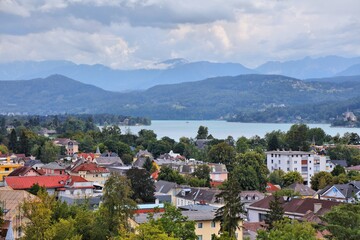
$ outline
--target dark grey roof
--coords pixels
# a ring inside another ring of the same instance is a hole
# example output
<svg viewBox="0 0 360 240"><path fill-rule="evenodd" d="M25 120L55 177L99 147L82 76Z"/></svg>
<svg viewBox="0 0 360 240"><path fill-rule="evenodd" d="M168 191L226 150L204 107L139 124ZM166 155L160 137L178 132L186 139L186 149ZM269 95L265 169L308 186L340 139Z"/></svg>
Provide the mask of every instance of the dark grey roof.
<svg viewBox="0 0 360 240"><path fill-rule="evenodd" d="M155 183L156 191L156 192L160 193L164 193L165 194L169 192L169 191L177 186L177 184L175 183L162 180L160 180Z"/></svg>
<svg viewBox="0 0 360 240"><path fill-rule="evenodd" d="M198 202L211 203L219 203L219 198L218 200L216 196L222 191L216 189L198 188L184 188L175 196L181 198Z"/></svg>
<svg viewBox="0 0 360 240"><path fill-rule="evenodd" d="M347 167L347 161L345 160L331 160L332 163L336 165L339 165L343 167Z"/></svg>
<svg viewBox="0 0 360 240"><path fill-rule="evenodd" d="M26 160L24 166L32 166L36 164L43 163L39 160L28 160L27 162Z"/></svg>
<svg viewBox="0 0 360 240"><path fill-rule="evenodd" d="M315 191L309 187L303 184L299 183L294 183L284 188L286 189L290 189L295 191L296 192L300 192L298 193L302 196L312 196L317 192Z"/></svg>
<svg viewBox="0 0 360 240"><path fill-rule="evenodd" d="M214 219L215 217L215 211L181 211L182 215L188 217L188 220L193 221L201 221L208 220L210 221ZM139 223L139 224L147 222L149 220L148 218L148 214L146 213L142 213L140 214L136 214L134 217L135 222ZM160 218L162 213L157 213L153 214L154 219L156 219Z"/></svg>
<svg viewBox="0 0 360 240"><path fill-rule="evenodd" d="M142 168L146 160L146 157L140 157L132 164L134 167L138 167Z"/></svg>
<svg viewBox="0 0 360 240"><path fill-rule="evenodd" d="M330 185L326 187L322 190L319 193L320 196L326 193L330 188L335 187L338 191L342 192L340 193L346 197L344 198L351 198L357 193L360 191L360 181L353 181L353 182L345 184L340 184Z"/></svg>
<svg viewBox="0 0 360 240"><path fill-rule="evenodd" d="M58 170L56 169L65 170L65 167L56 162L51 162L47 164L46 163L43 167L42 165L42 168L49 169L53 169Z"/></svg>
<svg viewBox="0 0 360 240"><path fill-rule="evenodd" d="M98 165L103 166L116 165L120 166L124 164L123 163L121 159L119 158L121 157L99 157L94 160L96 161Z"/></svg>
<svg viewBox="0 0 360 240"><path fill-rule="evenodd" d="M240 193L241 201L245 203L250 203L261 200L261 199L265 198L265 194L260 192L256 190L251 190L253 191L248 190L250 191L243 191Z"/></svg>
<svg viewBox="0 0 360 240"><path fill-rule="evenodd" d="M187 211L216 211L219 207L212 206L205 204L194 204L190 205L187 205L178 207L182 210Z"/></svg>
<svg viewBox="0 0 360 240"><path fill-rule="evenodd" d="M118 157L118 154L114 152L103 152L105 153L101 154L101 157Z"/></svg>

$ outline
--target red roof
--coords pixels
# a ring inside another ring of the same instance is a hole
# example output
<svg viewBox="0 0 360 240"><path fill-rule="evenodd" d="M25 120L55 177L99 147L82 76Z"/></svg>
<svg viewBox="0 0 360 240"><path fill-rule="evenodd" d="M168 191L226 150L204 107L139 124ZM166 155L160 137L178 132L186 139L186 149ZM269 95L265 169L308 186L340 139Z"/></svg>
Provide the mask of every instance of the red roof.
<svg viewBox="0 0 360 240"><path fill-rule="evenodd" d="M71 172L78 173L80 171L86 171L88 173L109 173L109 170L105 168L101 167L94 163L84 163L80 165L71 170Z"/></svg>
<svg viewBox="0 0 360 240"><path fill-rule="evenodd" d="M151 174L152 179L157 180L159 175L159 171L158 170L156 171L155 172Z"/></svg>
<svg viewBox="0 0 360 240"><path fill-rule="evenodd" d="M270 193L275 192L279 190L281 190L273 184L271 183L267 183L266 190L266 191Z"/></svg>
<svg viewBox="0 0 360 240"><path fill-rule="evenodd" d="M94 159L95 158L95 154L93 153L78 153L78 156L83 158L86 159L90 156L91 159Z"/></svg>
<svg viewBox="0 0 360 240"><path fill-rule="evenodd" d="M69 176L65 175L44 175L40 176L18 176L6 177L5 180L6 184L11 187L15 190L25 189L29 189L36 183L46 188L55 188L64 187L65 183Z"/></svg>
<svg viewBox="0 0 360 240"><path fill-rule="evenodd" d="M88 182L87 180L79 176L59 175L45 175L41 176L18 176L6 177L5 180L6 184L11 187L15 190L25 189L29 189L36 183L43 187L47 188L63 188L65 185L67 180L71 180L69 184L67 184L71 186L76 182Z"/></svg>

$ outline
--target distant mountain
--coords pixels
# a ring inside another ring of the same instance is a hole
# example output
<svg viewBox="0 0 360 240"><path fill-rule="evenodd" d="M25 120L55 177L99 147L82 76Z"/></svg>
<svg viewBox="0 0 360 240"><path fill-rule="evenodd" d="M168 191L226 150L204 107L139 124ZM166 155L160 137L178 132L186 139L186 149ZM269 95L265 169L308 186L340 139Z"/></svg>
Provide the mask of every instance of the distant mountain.
<svg viewBox="0 0 360 240"><path fill-rule="evenodd" d="M337 74L339 76L349 76L360 75L360 64L356 64L356 65L351 66L343 71L342 71Z"/></svg>
<svg viewBox="0 0 360 240"><path fill-rule="evenodd" d="M54 75L44 79L0 81L0 88L3 92L0 96L0 113L20 113L43 114L66 113L111 113L134 116L142 116L154 119L214 119L227 118L235 120L247 119L236 116L258 116L256 121L268 122L278 120L263 113L279 112L282 121L292 121L294 117L309 112L315 112L324 111L318 106L324 106L330 109L338 103L352 104L349 100L360 96L360 77L355 78L351 81L342 81L340 77L338 82L325 82L321 81L307 82L296 79L278 75L262 75L252 74L232 77L221 77L211 78L200 81L156 86L144 91L125 93L110 92L93 86L82 83L60 75ZM330 115L321 115L312 114L308 121L328 121L332 113L336 117L337 112L330 112ZM282 109L289 109L293 112L288 113Z"/></svg>
<svg viewBox="0 0 360 240"><path fill-rule="evenodd" d="M115 70L99 64L93 65L88 65L82 64L78 65L67 61L47 61L39 62L29 61L0 64L0 80L16 80L38 78L43 78L53 74L60 74L87 84L91 84L106 90L122 92L132 90L143 90L161 84L168 84L201 80L209 77L226 76L231 76L254 73L254 71L245 67L240 64L230 63L213 63L204 61L202 62L189 62L184 59L173 59L161 62L155 65L155 69L119 70Z"/></svg>
<svg viewBox="0 0 360 240"><path fill-rule="evenodd" d="M335 56L326 56L328 57L315 58L307 57L300 60L289 61L281 62L268 62L256 68L255 70L260 73L265 74L276 74L294 77L299 79L316 78L330 77L340 75L339 73L352 66L360 63L360 57L352 58L347 58ZM350 74L353 75L360 75L360 74Z"/></svg>

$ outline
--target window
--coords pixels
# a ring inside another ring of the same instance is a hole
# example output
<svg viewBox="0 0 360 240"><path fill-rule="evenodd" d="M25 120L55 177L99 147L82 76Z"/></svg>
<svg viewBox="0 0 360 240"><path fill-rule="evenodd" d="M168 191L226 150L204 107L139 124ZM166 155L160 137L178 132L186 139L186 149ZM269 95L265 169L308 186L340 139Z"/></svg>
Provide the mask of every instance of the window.
<svg viewBox="0 0 360 240"><path fill-rule="evenodd" d="M5 171L9 171L9 168L5 168Z"/></svg>
<svg viewBox="0 0 360 240"><path fill-rule="evenodd" d="M294 164L297 164L297 161L294 161Z"/></svg>
<svg viewBox="0 0 360 240"><path fill-rule="evenodd" d="M287 168L287 171L290 171L290 168Z"/></svg>
<svg viewBox="0 0 360 240"><path fill-rule="evenodd" d="M290 161L288 159L287 164L290 164Z"/></svg>
<svg viewBox="0 0 360 240"><path fill-rule="evenodd" d="M294 168L294 171L297 171L297 168Z"/></svg>
<svg viewBox="0 0 360 240"><path fill-rule="evenodd" d="M259 213L259 221L261 222L265 220L267 215L263 213Z"/></svg>
<svg viewBox="0 0 360 240"><path fill-rule="evenodd" d="M279 164L281 164L281 160L279 160Z"/></svg>
<svg viewBox="0 0 360 240"><path fill-rule="evenodd" d="M213 220L211 223L211 227L214 228L216 227L216 224Z"/></svg>
<svg viewBox="0 0 360 240"><path fill-rule="evenodd" d="M273 164L273 160L271 160L272 165Z"/></svg>
<svg viewBox="0 0 360 240"><path fill-rule="evenodd" d="M198 223L198 228L203 228L203 223L201 222Z"/></svg>
<svg viewBox="0 0 360 240"><path fill-rule="evenodd" d="M271 154L271 157L273 157L273 154Z"/></svg>
<svg viewBox="0 0 360 240"><path fill-rule="evenodd" d="M203 239L202 235L197 235L198 239L199 240L203 240Z"/></svg>

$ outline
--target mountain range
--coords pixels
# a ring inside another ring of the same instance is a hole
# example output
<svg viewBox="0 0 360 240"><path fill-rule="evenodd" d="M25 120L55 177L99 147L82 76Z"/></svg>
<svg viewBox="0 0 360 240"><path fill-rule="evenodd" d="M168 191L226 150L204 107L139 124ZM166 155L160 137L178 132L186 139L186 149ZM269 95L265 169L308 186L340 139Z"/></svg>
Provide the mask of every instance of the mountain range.
<svg viewBox="0 0 360 240"><path fill-rule="evenodd" d="M45 78L38 78L30 80L16 80L0 81L0 88L3 92L0 96L0 113L7 114L41 114L74 113L112 113L125 115L149 117L155 119L227 119L238 121L287 122L291 122L295 119L303 119L309 122L326 122L345 111L349 106L353 110L360 110L360 76L355 77L339 77L335 79L315 79L304 81L295 78L279 75L248 74L231 77L215 77L199 81L155 86L143 91L138 91L123 93L107 91L95 86L85 84L61 75L55 75Z"/></svg>
<svg viewBox="0 0 360 240"><path fill-rule="evenodd" d="M60 74L79 81L86 84L90 84L106 90L120 92L139 90L144 90L158 85L167 84L172 84L202 80L208 78L224 76L236 76L246 74L270 74L283 75L299 79L318 78L326 78L338 76L347 76L360 75L360 57L351 58L347 58L335 56L326 56L328 57L314 58L307 57L303 59L293 61L277 62L268 62L253 69L248 68L238 63L217 63L205 61L193 62L189 62L184 59L172 59L155 64L150 68L127 70L112 69L106 66L98 64L95 65L77 64L67 61L43 61L41 62L29 61L6 63L0 64L0 80L16 80L42 78L55 74Z"/></svg>

